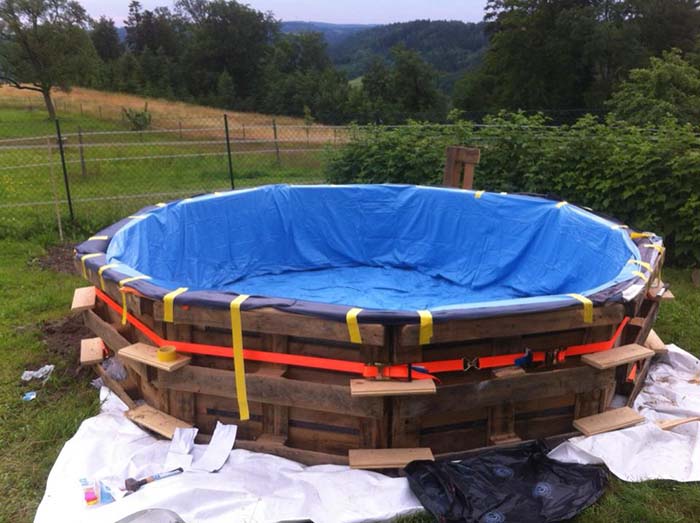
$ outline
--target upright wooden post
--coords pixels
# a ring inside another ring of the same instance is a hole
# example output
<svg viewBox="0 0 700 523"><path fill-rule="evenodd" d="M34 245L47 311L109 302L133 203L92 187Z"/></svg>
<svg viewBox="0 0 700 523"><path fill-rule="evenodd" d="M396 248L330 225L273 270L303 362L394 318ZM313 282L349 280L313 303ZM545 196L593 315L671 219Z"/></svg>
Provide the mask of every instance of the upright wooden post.
<svg viewBox="0 0 700 523"><path fill-rule="evenodd" d="M272 120L273 128L274 141L276 156L276 161L278 166L280 166L281 162L280 161L280 154L278 136L277 128L275 119Z"/></svg>
<svg viewBox="0 0 700 523"><path fill-rule="evenodd" d="M81 173L83 177L87 176L84 154L82 130L80 126L78 128L79 158L80 156Z"/></svg>
<svg viewBox="0 0 700 523"><path fill-rule="evenodd" d="M477 148L472 148L457 146L448 146L446 149L446 160L443 181L443 186L450 187L460 187L463 189L472 189L473 185L475 166L479 163L480 157L480 150Z"/></svg>

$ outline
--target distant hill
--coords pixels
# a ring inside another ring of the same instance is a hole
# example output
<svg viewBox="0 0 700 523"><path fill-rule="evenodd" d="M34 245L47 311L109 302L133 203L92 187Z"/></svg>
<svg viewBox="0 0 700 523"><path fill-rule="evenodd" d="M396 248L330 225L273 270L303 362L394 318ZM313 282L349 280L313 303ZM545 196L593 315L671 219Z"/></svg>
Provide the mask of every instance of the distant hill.
<svg viewBox="0 0 700 523"><path fill-rule="evenodd" d="M377 24L336 24L320 22L306 21L281 21L281 32L286 33L318 32L324 35L324 37L329 47L337 45L358 32L377 27Z"/></svg>
<svg viewBox="0 0 700 523"><path fill-rule="evenodd" d="M444 88L449 89L451 85L463 72L472 68L479 64L488 42L484 29L485 23L466 23L459 21L439 21L418 20L409 22L389 24L354 32L335 44L329 43L329 51L333 62L352 79L362 75L374 57L388 58L391 48L399 44L416 51L439 72L443 73L441 83Z"/></svg>

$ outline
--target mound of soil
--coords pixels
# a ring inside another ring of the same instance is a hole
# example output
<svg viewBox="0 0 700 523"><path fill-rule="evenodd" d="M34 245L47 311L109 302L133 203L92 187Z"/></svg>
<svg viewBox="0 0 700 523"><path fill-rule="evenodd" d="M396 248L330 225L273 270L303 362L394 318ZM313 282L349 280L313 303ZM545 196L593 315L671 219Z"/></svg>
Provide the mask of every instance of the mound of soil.
<svg viewBox="0 0 700 523"><path fill-rule="evenodd" d="M71 316L59 320L43 322L41 326L42 333L47 346L48 351L61 357L72 364L79 364L80 341L85 338L91 338L95 335L83 324L82 319L78 316Z"/></svg>
<svg viewBox="0 0 700 523"><path fill-rule="evenodd" d="M73 261L73 245L67 244L61 245L54 245L48 248L46 254L36 260L36 264L43 269L51 270L64 273L75 274L75 269Z"/></svg>

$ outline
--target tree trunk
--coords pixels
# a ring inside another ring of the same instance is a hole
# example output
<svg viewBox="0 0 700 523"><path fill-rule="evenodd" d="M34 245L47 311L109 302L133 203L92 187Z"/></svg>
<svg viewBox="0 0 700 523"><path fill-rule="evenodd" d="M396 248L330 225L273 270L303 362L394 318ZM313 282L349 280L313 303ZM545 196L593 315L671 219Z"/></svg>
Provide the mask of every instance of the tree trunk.
<svg viewBox="0 0 700 523"><path fill-rule="evenodd" d="M55 107L51 97L50 87L46 89L42 89L42 94L50 120L55 121L56 117Z"/></svg>

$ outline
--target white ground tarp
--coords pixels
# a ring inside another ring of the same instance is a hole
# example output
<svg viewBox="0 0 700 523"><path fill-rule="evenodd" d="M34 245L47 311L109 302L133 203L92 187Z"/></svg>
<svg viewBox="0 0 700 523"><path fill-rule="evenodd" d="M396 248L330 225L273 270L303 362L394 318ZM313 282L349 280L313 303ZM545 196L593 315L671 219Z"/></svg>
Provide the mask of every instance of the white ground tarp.
<svg viewBox="0 0 700 523"><path fill-rule="evenodd" d="M622 430L586 437L573 438L554 449L548 456L561 461L580 463L603 463L620 479L633 482L655 479L667 479L685 482L700 481L700 422L691 422L667 431L660 429L653 421L700 416L700 361L692 355L674 345L667 345L669 352L653 363L643 389L635 401L634 408L647 418L646 423Z"/></svg>
<svg viewBox="0 0 700 523"><path fill-rule="evenodd" d="M222 469L215 473L191 471L147 485L137 492L107 505L86 507L79 482L80 478L103 479L121 485L126 477L140 478L163 471L170 442L155 439L123 416L125 405L103 388L104 403L100 414L83 422L75 435L64 446L49 476L45 494L35 517L35 523L55 523L60 521L100 523L111 523L141 510L151 508L165 508L175 511L187 523L210 522L269 522L312 519L315 523L381 521L421 509L421 505L411 492L405 478L391 478L372 472L352 470L347 467L328 465L308 467L279 457L234 449ZM195 462L205 453L206 445L195 445L193 453Z"/></svg>

